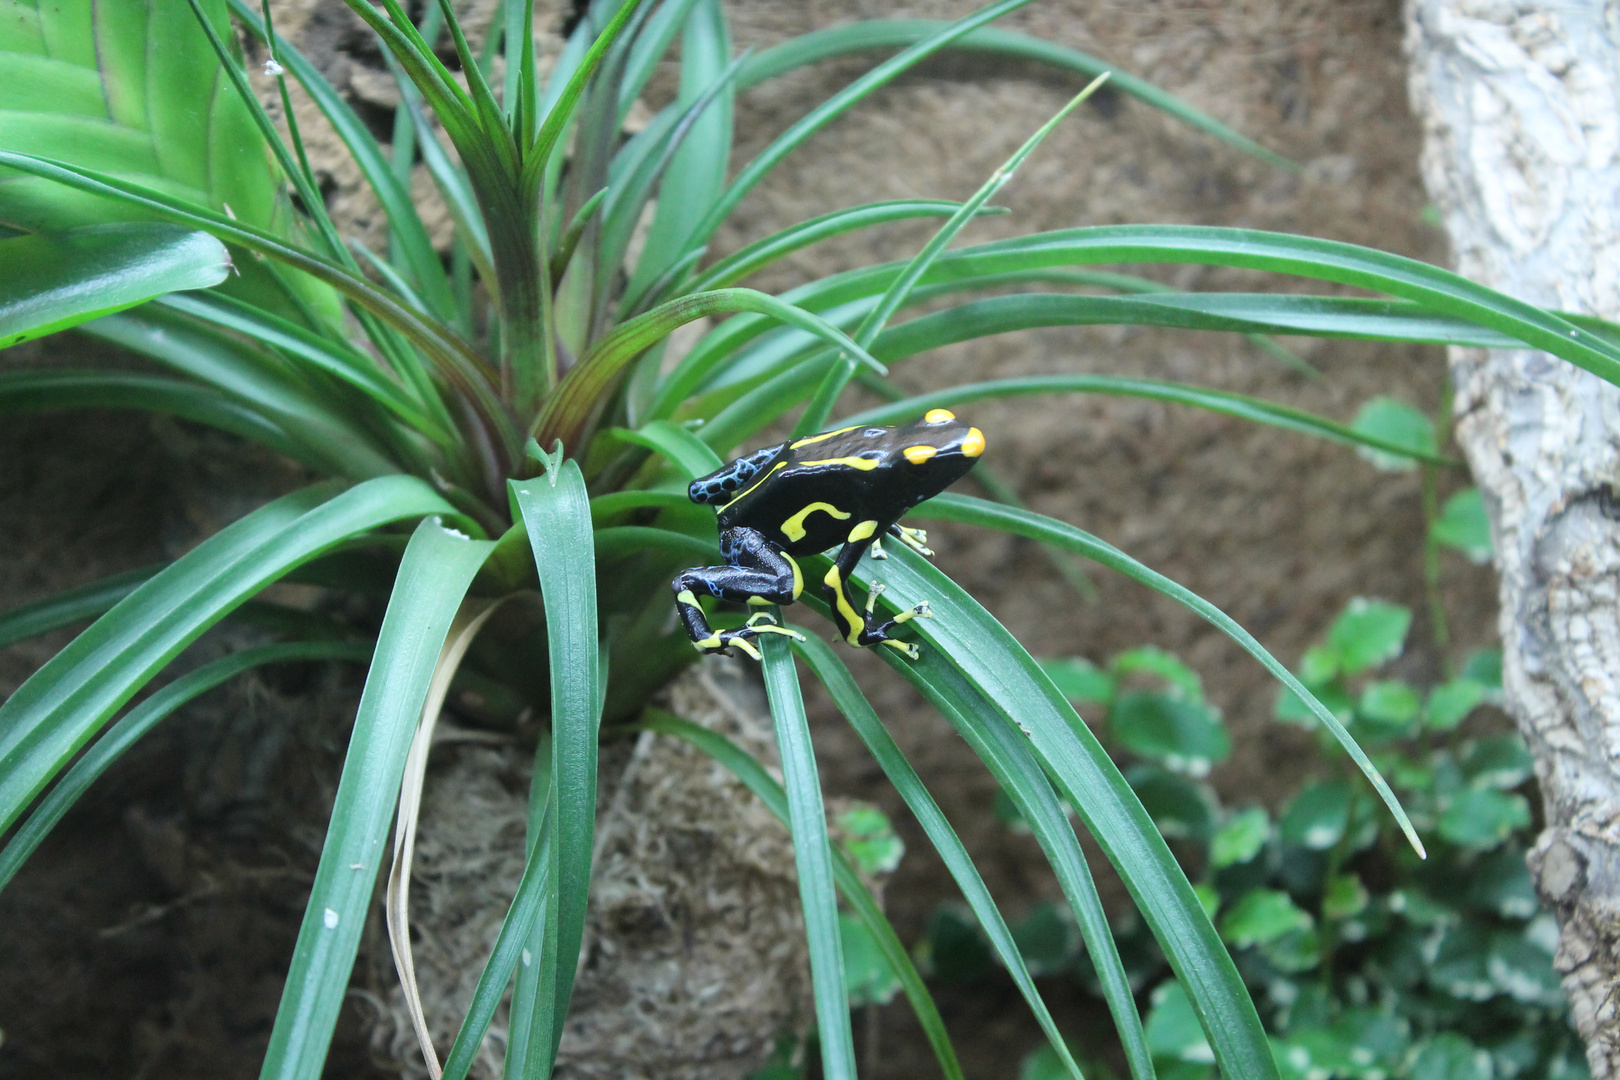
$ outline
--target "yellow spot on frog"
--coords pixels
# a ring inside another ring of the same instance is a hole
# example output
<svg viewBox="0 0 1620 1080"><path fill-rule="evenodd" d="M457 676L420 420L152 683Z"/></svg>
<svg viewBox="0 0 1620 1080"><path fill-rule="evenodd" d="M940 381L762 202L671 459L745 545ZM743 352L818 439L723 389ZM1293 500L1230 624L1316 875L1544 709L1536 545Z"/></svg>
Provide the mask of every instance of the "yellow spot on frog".
<svg viewBox="0 0 1620 1080"><path fill-rule="evenodd" d="M982 454L985 448L985 439L983 433L977 427L971 427L961 444L961 452L968 457L976 457Z"/></svg>
<svg viewBox="0 0 1620 1080"><path fill-rule="evenodd" d="M931 424L945 423L956 419L955 414L948 409L940 408L929 410L925 415L924 422Z"/></svg>
<svg viewBox="0 0 1620 1080"><path fill-rule="evenodd" d="M853 543L870 538L876 533L878 523L874 520L867 520L856 525L848 535L847 542Z"/></svg>
<svg viewBox="0 0 1620 1080"><path fill-rule="evenodd" d="M813 502L783 522L780 531L792 541L803 540L807 532L804 523L808 516L817 511L824 511L834 518L841 520L848 519L852 514L839 510L831 504L824 502Z"/></svg>
<svg viewBox="0 0 1620 1080"><path fill-rule="evenodd" d="M938 453L938 448L926 445L917 445L904 448L903 454L910 463L919 465L933 457Z"/></svg>

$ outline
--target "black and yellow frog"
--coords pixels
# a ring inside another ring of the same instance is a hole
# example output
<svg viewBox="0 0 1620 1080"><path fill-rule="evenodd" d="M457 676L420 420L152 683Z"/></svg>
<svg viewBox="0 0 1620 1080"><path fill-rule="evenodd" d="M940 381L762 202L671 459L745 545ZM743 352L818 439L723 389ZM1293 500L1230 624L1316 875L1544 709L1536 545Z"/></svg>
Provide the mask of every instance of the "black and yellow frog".
<svg viewBox="0 0 1620 1080"><path fill-rule="evenodd" d="M761 657L752 640L762 631L798 636L765 613L755 613L741 629L716 631L710 628L696 597L700 591L723 600L757 606L794 603L802 593L803 575L795 557L815 554L843 545L823 582L823 594L845 641L854 646L889 645L915 660L918 646L891 638L890 631L912 618L930 616L926 601L877 624L872 610L882 586L876 584L868 594L864 615L855 608L846 586L859 559L869 549L881 559L881 539L889 535L928 556L925 533L898 525L899 518L917 504L941 492L969 471L986 446L983 433L942 408L929 411L920 421L897 427L854 426L805 437L758 450L690 483L688 495L694 503L719 505L720 550L726 565L684 570L672 582L678 613L697 650L723 653L732 645L757 660Z"/></svg>

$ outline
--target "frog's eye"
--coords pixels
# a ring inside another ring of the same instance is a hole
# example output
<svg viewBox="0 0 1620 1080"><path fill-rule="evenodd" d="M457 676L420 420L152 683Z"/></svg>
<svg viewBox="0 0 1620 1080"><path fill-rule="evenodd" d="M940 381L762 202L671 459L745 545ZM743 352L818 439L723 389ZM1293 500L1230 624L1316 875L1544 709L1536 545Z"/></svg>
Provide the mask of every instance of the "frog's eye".
<svg viewBox="0 0 1620 1080"><path fill-rule="evenodd" d="M950 422L956 419L955 414L948 410L943 408L937 408L927 412L924 418L924 422L928 424L940 424Z"/></svg>
<svg viewBox="0 0 1620 1080"><path fill-rule="evenodd" d="M925 445L915 445L905 448L902 452L906 459L913 464L919 465L935 456L939 452L937 447Z"/></svg>

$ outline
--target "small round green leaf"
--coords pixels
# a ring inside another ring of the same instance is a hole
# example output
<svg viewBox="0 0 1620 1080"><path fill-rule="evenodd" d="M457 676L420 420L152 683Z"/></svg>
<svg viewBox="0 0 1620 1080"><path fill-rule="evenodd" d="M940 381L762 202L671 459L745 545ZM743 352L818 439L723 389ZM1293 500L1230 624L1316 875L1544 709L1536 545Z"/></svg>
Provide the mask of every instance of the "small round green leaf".
<svg viewBox="0 0 1620 1080"><path fill-rule="evenodd" d="M1107 705L1113 700L1115 688L1115 678L1086 659L1076 658L1047 659L1038 661L1042 669L1067 699L1077 704L1091 702Z"/></svg>
<svg viewBox="0 0 1620 1080"><path fill-rule="evenodd" d="M1117 679L1135 673L1154 675L1163 679L1176 694L1193 701L1203 701L1202 683L1199 675L1171 653L1154 646L1143 646L1117 654L1110 663L1109 670Z"/></svg>
<svg viewBox="0 0 1620 1080"><path fill-rule="evenodd" d="M1411 610L1396 604L1358 597L1351 601L1329 630L1326 644L1338 654L1341 670L1347 675L1361 673L1399 656L1412 620Z"/></svg>
<svg viewBox="0 0 1620 1080"><path fill-rule="evenodd" d="M844 960L845 987L852 1007L869 1004L885 1005L889 1003L901 989L901 984L873 935L856 915L841 912L838 921Z"/></svg>
<svg viewBox="0 0 1620 1080"><path fill-rule="evenodd" d="M1404 402L1389 397L1375 397L1364 404L1351 426L1357 433L1410 449L1414 455L1433 455L1437 450L1433 423L1423 412ZM1415 468L1417 463L1412 458L1362 446L1356 452L1382 471L1403 472Z"/></svg>
<svg viewBox="0 0 1620 1080"><path fill-rule="evenodd" d="M1217 711L1201 702L1161 693L1130 691L1119 695L1110 711L1109 724L1114 737L1124 749L1161 763L1168 768L1195 776L1205 776L1213 763L1224 760L1232 746Z"/></svg>
<svg viewBox="0 0 1620 1080"><path fill-rule="evenodd" d="M1517 734L1505 733L1479 739L1469 744L1462 754L1461 767L1471 786L1510 790L1521 785L1534 775L1534 760L1523 741Z"/></svg>
<svg viewBox="0 0 1620 1080"><path fill-rule="evenodd" d="M1493 551L1488 518L1480 491L1476 488L1470 487L1456 493L1447 500L1438 519L1431 526L1431 536L1436 542L1461 552L1477 565L1489 562Z"/></svg>
<svg viewBox="0 0 1620 1080"><path fill-rule="evenodd" d="M1493 984L1503 993L1523 1004L1548 1008L1562 1008L1566 1002L1559 975L1553 967L1553 945L1538 940L1538 934L1532 929L1527 931L1500 930L1492 934L1486 962L1487 973ZM1551 925L1551 938L1556 941L1556 925Z"/></svg>
<svg viewBox="0 0 1620 1080"><path fill-rule="evenodd" d="M1455 728L1476 708L1488 700L1490 693L1486 686L1472 679L1459 677L1434 688L1430 693L1424 717L1425 726L1438 730L1449 730Z"/></svg>
<svg viewBox="0 0 1620 1080"><path fill-rule="evenodd" d="M1480 683L1488 688L1494 693L1502 689L1502 653L1500 648L1480 649L1468 655L1458 673L1458 678L1467 678Z"/></svg>
<svg viewBox="0 0 1620 1080"><path fill-rule="evenodd" d="M1367 889L1356 874L1340 874L1329 879L1323 894L1322 911L1324 918L1339 920L1352 918L1364 911L1368 906L1370 897Z"/></svg>
<svg viewBox="0 0 1620 1080"><path fill-rule="evenodd" d="M1169 839L1205 840L1211 833L1214 814L1209 794L1202 786L1164 768L1143 764L1126 769L1124 775L1162 835Z"/></svg>
<svg viewBox="0 0 1620 1080"><path fill-rule="evenodd" d="M1145 1028L1148 1045L1155 1061L1186 1062L1200 1064L1213 1063L1215 1059L1189 998L1178 982L1163 983L1153 991L1151 1009Z"/></svg>
<svg viewBox="0 0 1620 1080"><path fill-rule="evenodd" d="M1400 680L1377 680L1365 684L1357 708L1357 723L1367 734L1382 737L1399 737L1411 733L1415 728L1423 702L1415 688Z"/></svg>
<svg viewBox="0 0 1620 1080"><path fill-rule="evenodd" d="M1494 847L1507 839L1514 831L1528 827L1531 819L1529 806L1524 797L1491 788L1467 788L1456 796L1440 817L1437 824L1441 836L1452 843L1465 847L1483 849Z"/></svg>
<svg viewBox="0 0 1620 1080"><path fill-rule="evenodd" d="M1250 862L1262 849L1270 833L1270 821L1264 808L1252 807L1234 814L1218 828L1212 840L1209 859L1213 869Z"/></svg>
<svg viewBox="0 0 1620 1080"><path fill-rule="evenodd" d="M1219 926L1222 938L1235 948L1243 948L1275 941L1292 932L1309 929L1313 923L1311 916L1297 906L1286 892L1266 889L1254 889L1244 894L1224 915Z"/></svg>
<svg viewBox="0 0 1620 1080"><path fill-rule="evenodd" d="M1066 905L1043 902L1035 905L1023 918L1013 921L1009 927L1019 951L1031 975L1039 977L1056 973L1070 966L1080 954L1082 944L1075 918Z"/></svg>
<svg viewBox="0 0 1620 1080"><path fill-rule="evenodd" d="M1348 822L1352 798L1351 786L1343 781L1333 780L1312 783L1303 789L1290 803L1279 819L1280 833L1285 842L1313 850L1325 850L1334 846L1343 835Z"/></svg>
<svg viewBox="0 0 1620 1080"><path fill-rule="evenodd" d="M1409 1080L1493 1080L1494 1071L1491 1057L1487 1051L1477 1047L1463 1036L1454 1032L1444 1032L1418 1045L1415 1049L1408 1074Z"/></svg>
<svg viewBox="0 0 1620 1080"><path fill-rule="evenodd" d="M895 832L889 819L877 808L868 804L861 804L846 809L837 815L834 823L835 835L861 874L868 875L892 873L898 866L905 851L904 843Z"/></svg>
<svg viewBox="0 0 1620 1080"><path fill-rule="evenodd" d="M1466 897L1468 904L1504 918L1522 920L1534 916L1539 909L1540 903L1529 875L1523 846L1508 845L1480 858L1468 875Z"/></svg>

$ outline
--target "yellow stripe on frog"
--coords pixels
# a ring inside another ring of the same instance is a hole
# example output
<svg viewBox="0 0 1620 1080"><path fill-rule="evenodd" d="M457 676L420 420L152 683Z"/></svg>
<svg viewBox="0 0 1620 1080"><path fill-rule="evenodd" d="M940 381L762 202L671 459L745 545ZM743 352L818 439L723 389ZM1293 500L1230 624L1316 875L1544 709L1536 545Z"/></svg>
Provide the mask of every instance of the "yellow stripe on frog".
<svg viewBox="0 0 1620 1080"><path fill-rule="evenodd" d="M814 512L822 511L839 520L848 519L852 515L838 509L830 503L822 502L813 502L783 522L780 530L791 541L796 542L803 539L807 533L804 523L807 517Z"/></svg>
<svg viewBox="0 0 1620 1080"><path fill-rule="evenodd" d="M794 441L790 445L790 449L795 449L829 439L835 436L855 430L855 426L851 426L810 436Z"/></svg>

